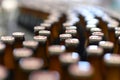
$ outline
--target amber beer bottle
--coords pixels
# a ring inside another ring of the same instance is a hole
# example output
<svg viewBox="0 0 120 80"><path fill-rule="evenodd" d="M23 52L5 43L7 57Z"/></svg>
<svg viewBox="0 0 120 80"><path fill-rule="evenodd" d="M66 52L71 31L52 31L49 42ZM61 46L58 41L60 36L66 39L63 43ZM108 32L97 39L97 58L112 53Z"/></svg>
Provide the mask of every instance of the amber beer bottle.
<svg viewBox="0 0 120 80"><path fill-rule="evenodd" d="M13 74L14 68L15 67L14 64L14 59L12 54L13 50L14 45L13 47L15 39L15 38L11 36L1 36L1 41L6 44L5 52L4 57L4 64L10 72L11 78L12 79L13 78Z"/></svg>
<svg viewBox="0 0 120 80"><path fill-rule="evenodd" d="M38 48L37 46L36 51L34 55L36 55L34 56L40 58L44 60L44 64L43 68L48 68L48 56L49 58L48 49L48 43L47 36L42 36L38 35L40 36L35 36L33 37L36 42L37 40L38 44Z"/></svg>
<svg viewBox="0 0 120 80"><path fill-rule="evenodd" d="M86 61L80 61L76 63L70 65L68 69L69 73L71 76L70 75L71 80L93 80L94 70L90 63Z"/></svg>
<svg viewBox="0 0 120 80"><path fill-rule="evenodd" d="M22 44L22 43L25 39L25 33L21 32L16 32L12 33L12 35L15 39L14 48L19 48L23 47Z"/></svg>
<svg viewBox="0 0 120 80"><path fill-rule="evenodd" d="M28 48L15 48L13 51L13 55L15 60L14 65L15 63L15 69L14 74L15 72L14 76L14 80L21 80L23 78L19 76L21 76L19 68L19 60L22 58L27 58L32 56L33 54L33 50L32 50ZM19 78L18 79L18 77L19 77Z"/></svg>
<svg viewBox="0 0 120 80"><path fill-rule="evenodd" d="M86 48L87 58L87 59L95 69L95 73L93 79L93 80L97 80L95 79L99 80L103 80L102 71L103 64L102 61L103 52L103 48L100 47L96 45L90 45Z"/></svg>
<svg viewBox="0 0 120 80"><path fill-rule="evenodd" d="M9 72L5 66L1 65L0 66L0 80L9 80L10 79L9 74Z"/></svg>
<svg viewBox="0 0 120 80"><path fill-rule="evenodd" d="M66 53L60 54L59 59L61 63L62 67L62 77L61 75L62 80L70 80L70 76L68 72L68 68L71 64L76 63L80 60L79 54L76 52L68 52Z"/></svg>
<svg viewBox="0 0 120 80"><path fill-rule="evenodd" d="M35 26L34 29L34 34L35 36L39 35L39 31L41 30L45 30L45 27L41 26Z"/></svg>
<svg viewBox="0 0 120 80"><path fill-rule="evenodd" d="M32 72L29 76L29 80L60 80L60 76L58 72L56 71L36 71Z"/></svg>
<svg viewBox="0 0 120 80"><path fill-rule="evenodd" d="M4 65L4 61L5 51L6 45L4 43L0 42L0 64L3 65Z"/></svg>
<svg viewBox="0 0 120 80"><path fill-rule="evenodd" d="M50 54L49 59L49 70L54 70L59 72L61 76L61 72L62 74L61 66L59 58L59 55L63 53L63 51L64 53L66 49L64 45L50 45L48 48L49 56Z"/></svg>
<svg viewBox="0 0 120 80"><path fill-rule="evenodd" d="M18 67L18 72L19 76L15 79L18 80L28 80L29 78L30 73L34 71L36 71L42 69L44 63L42 59L33 57L29 57L25 58L21 58L18 64L19 69ZM20 79L17 79L18 78Z"/></svg>
<svg viewBox="0 0 120 80"><path fill-rule="evenodd" d="M106 71L105 80L120 80L120 55L118 54L117 54L108 53L104 55L104 59L105 69Z"/></svg>

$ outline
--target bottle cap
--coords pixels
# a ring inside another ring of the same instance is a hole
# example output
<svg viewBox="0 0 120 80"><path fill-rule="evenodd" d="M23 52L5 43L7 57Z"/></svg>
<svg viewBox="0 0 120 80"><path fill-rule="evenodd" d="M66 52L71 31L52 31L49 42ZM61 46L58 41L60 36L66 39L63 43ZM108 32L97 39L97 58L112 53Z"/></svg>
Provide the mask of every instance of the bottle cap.
<svg viewBox="0 0 120 80"><path fill-rule="evenodd" d="M35 39L33 40L44 43L47 41L47 36L34 36L33 38Z"/></svg>
<svg viewBox="0 0 120 80"><path fill-rule="evenodd" d="M85 61L80 61L77 63L75 63L69 66L68 70L71 75L77 77L87 78L92 76L94 71L93 72L93 67L91 66L89 62Z"/></svg>
<svg viewBox="0 0 120 80"><path fill-rule="evenodd" d="M75 26L68 26L70 27L65 27L65 30L77 30L77 27Z"/></svg>
<svg viewBox="0 0 120 80"><path fill-rule="evenodd" d="M1 39L1 41L5 43L9 43L12 44L15 40L15 38L11 36L2 36Z"/></svg>
<svg viewBox="0 0 120 80"><path fill-rule="evenodd" d="M50 36L51 32L47 30L41 30L40 32L39 30L39 35L44 36Z"/></svg>
<svg viewBox="0 0 120 80"><path fill-rule="evenodd" d="M38 47L39 43L37 41L31 40L26 40L28 41L23 41L23 46L27 48L36 49Z"/></svg>
<svg viewBox="0 0 120 80"><path fill-rule="evenodd" d="M72 35L70 34L60 34L59 36L61 40L66 40L64 39L72 38Z"/></svg>
<svg viewBox="0 0 120 80"><path fill-rule="evenodd" d="M100 47L96 45L91 45L87 47L86 50L88 56L93 55L102 55L103 53L103 48Z"/></svg>
<svg viewBox="0 0 120 80"><path fill-rule="evenodd" d="M65 40L65 44L68 48L68 46L76 46L80 43L79 39L75 38L69 38L71 39L67 39Z"/></svg>
<svg viewBox="0 0 120 80"><path fill-rule="evenodd" d="M70 64L78 62L80 59L79 54L76 52L71 52L67 53L64 53L59 56L59 60L64 64Z"/></svg>
<svg viewBox="0 0 120 80"><path fill-rule="evenodd" d="M6 80L6 79L8 76L8 71L4 66L0 65L0 80Z"/></svg>
<svg viewBox="0 0 120 80"><path fill-rule="evenodd" d="M100 36L96 36L92 35L89 37L89 41L90 43L93 42L98 42L102 40L102 37Z"/></svg>
<svg viewBox="0 0 120 80"><path fill-rule="evenodd" d="M103 31L99 28L95 27L96 28L92 28L89 30L93 33L94 32L99 32Z"/></svg>
<svg viewBox="0 0 120 80"><path fill-rule="evenodd" d="M29 77L29 80L60 80L60 76L58 72L54 71L34 71L36 72L32 72Z"/></svg>
<svg viewBox="0 0 120 80"><path fill-rule="evenodd" d="M21 37L20 38L25 36L25 33L23 32L15 32L11 34L14 36L12 37L19 37L17 38Z"/></svg>
<svg viewBox="0 0 120 80"><path fill-rule="evenodd" d="M25 48L17 48L13 50L13 56L17 59L22 58L31 57L33 55L33 51L31 49Z"/></svg>
<svg viewBox="0 0 120 80"><path fill-rule="evenodd" d="M34 32L35 31L45 30L45 27L41 26L35 26L34 28Z"/></svg>
<svg viewBox="0 0 120 80"><path fill-rule="evenodd" d="M52 45L48 47L48 52L52 55L58 55L64 52L65 52L66 49L64 45Z"/></svg>
<svg viewBox="0 0 120 80"><path fill-rule="evenodd" d="M104 33L102 32L93 32L92 35L95 36L99 36L103 37L104 35Z"/></svg>
<svg viewBox="0 0 120 80"><path fill-rule="evenodd" d="M32 57L28 57L30 58L24 58L20 59L19 64L19 65L21 68L21 69L29 71L32 71L41 69L43 66L43 60L38 58Z"/></svg>
<svg viewBox="0 0 120 80"><path fill-rule="evenodd" d="M120 66L120 55L118 54L114 54L108 53L104 55L104 62L105 62L107 66Z"/></svg>
<svg viewBox="0 0 120 80"><path fill-rule="evenodd" d="M105 49L112 49L114 47L114 43L109 41L100 41L99 44L99 46Z"/></svg>
<svg viewBox="0 0 120 80"><path fill-rule="evenodd" d="M77 30L65 30L65 33L68 34L76 35L77 34Z"/></svg>

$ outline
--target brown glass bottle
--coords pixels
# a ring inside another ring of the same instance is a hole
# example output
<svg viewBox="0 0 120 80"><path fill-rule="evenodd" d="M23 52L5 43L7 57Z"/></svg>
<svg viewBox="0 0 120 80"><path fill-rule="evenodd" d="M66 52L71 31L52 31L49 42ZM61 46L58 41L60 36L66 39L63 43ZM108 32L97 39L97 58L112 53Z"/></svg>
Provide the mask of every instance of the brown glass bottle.
<svg viewBox="0 0 120 80"><path fill-rule="evenodd" d="M120 55L118 54L117 54L108 53L104 55L104 59L105 69L106 71L105 80L120 80Z"/></svg>
<svg viewBox="0 0 120 80"><path fill-rule="evenodd" d="M48 43L47 36L36 36L32 37L35 38L33 39L39 43L37 49L36 47L36 51L34 55L39 58L43 59L44 60L44 64L43 68L48 68L48 56L49 58L48 49Z"/></svg>
<svg viewBox="0 0 120 80"><path fill-rule="evenodd" d="M71 76L71 80L93 80L94 71L93 68L89 62L85 61L80 61L76 63L70 65L68 69L69 73Z"/></svg>
<svg viewBox="0 0 120 80"><path fill-rule="evenodd" d="M59 59L61 63L62 67L62 77L61 75L62 80L70 80L70 76L68 72L68 68L71 64L76 63L80 60L79 54L76 52L70 52L66 53L60 54Z"/></svg>
<svg viewBox="0 0 120 80"><path fill-rule="evenodd" d="M58 72L56 71L35 71L31 73L29 77L29 80L60 80L60 76Z"/></svg>
<svg viewBox="0 0 120 80"><path fill-rule="evenodd" d="M10 72L11 77L10 77L12 80L13 76L13 72L15 67L14 63L14 59L12 54L14 46L13 47L15 39L15 38L11 36L1 36L1 41L6 44L6 46L4 56L4 64Z"/></svg>
<svg viewBox="0 0 120 80"><path fill-rule="evenodd" d="M95 69L95 70L94 74L95 72L93 79L93 80L97 80L95 79L99 80L103 80L103 75L102 71L103 65L102 60L103 52L103 48L100 47L96 45L91 45L87 47L86 50L87 55L87 59Z"/></svg>
<svg viewBox="0 0 120 80"><path fill-rule="evenodd" d="M22 44L22 43L25 39L25 33L21 32L16 32L12 33L12 35L15 39L14 48L19 48L23 47Z"/></svg>
<svg viewBox="0 0 120 80"><path fill-rule="evenodd" d="M50 56L49 57L49 70L54 70L59 72L61 76L62 73L61 66L59 59L59 55L63 53L63 51L64 53L66 49L64 45L52 45L48 47L48 51Z"/></svg>

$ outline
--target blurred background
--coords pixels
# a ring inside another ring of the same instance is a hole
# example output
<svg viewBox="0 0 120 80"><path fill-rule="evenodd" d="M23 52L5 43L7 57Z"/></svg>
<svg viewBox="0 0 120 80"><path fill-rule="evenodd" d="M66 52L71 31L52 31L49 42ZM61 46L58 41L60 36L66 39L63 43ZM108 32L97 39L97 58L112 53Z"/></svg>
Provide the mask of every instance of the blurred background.
<svg viewBox="0 0 120 80"><path fill-rule="evenodd" d="M109 12L114 15L118 17L119 19L120 15L119 17L120 9L120 0L33 0L35 1L31 0L0 0L0 36L3 35L11 35L13 31L14 32L17 31L21 31L26 33L26 39L31 39L32 31L34 30L32 30L35 25L38 25L43 22L44 18L43 19L44 15L42 17L42 14L39 18L33 17L33 16L29 14L30 13L36 12L37 14L33 14L35 15L39 14L39 12L42 12L49 13L49 11L54 10L56 9L61 11L62 12L66 11L67 10L78 6L85 5L91 5L100 6L102 7ZM29 11L28 12L28 14L24 14L21 12L23 12L27 11L25 12ZM27 23L28 21L29 25ZM24 21L23 19L24 17Z"/></svg>

